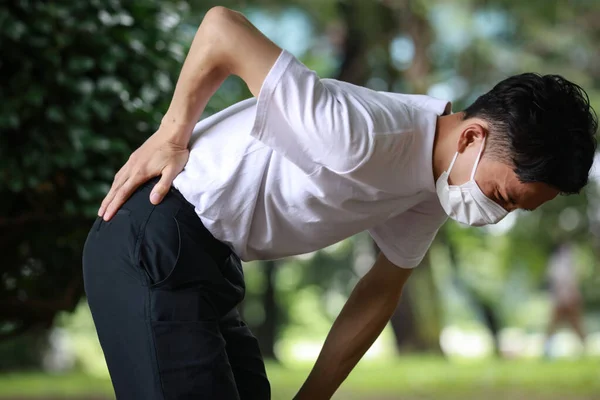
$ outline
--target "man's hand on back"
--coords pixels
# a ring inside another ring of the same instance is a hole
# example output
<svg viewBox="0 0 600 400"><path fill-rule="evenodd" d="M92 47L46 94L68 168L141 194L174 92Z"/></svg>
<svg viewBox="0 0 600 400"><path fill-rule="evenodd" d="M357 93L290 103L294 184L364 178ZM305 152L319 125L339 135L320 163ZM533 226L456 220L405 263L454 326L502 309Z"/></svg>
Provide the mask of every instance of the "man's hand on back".
<svg viewBox="0 0 600 400"><path fill-rule="evenodd" d="M188 141L176 140L172 134L166 129L160 129L149 138L131 155L129 159L116 175L110 190L102 202L98 214L108 221L142 183L156 176L162 175L160 180L155 186L149 200L154 204L160 203L168 191L174 179L183 169L189 157Z"/></svg>

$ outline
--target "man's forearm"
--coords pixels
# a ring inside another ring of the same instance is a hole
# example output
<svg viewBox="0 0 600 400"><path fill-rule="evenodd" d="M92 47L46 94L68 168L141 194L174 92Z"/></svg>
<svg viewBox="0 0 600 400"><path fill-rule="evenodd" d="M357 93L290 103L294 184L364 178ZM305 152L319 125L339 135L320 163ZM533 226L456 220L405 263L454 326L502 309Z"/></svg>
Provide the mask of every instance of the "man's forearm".
<svg viewBox="0 0 600 400"><path fill-rule="evenodd" d="M178 79L171 103L161 123L161 128L165 128L174 135L175 139L187 143L194 125L198 120L210 98L220 86L230 73L225 68L223 54L219 47L219 41L223 40L219 35L220 16L210 10L206 15L198 29L184 63Z"/></svg>
<svg viewBox="0 0 600 400"><path fill-rule="evenodd" d="M297 400L312 400L329 399L379 335L388 322L396 307L400 298L402 287L410 274L410 270L404 270L392 265L382 255L373 268L356 286L340 314L334 323L316 363L307 380L296 396Z"/></svg>
<svg viewBox="0 0 600 400"><path fill-rule="evenodd" d="M207 12L196 34L179 76L171 103L160 125L171 133L174 140L187 143L194 127L210 98L230 74L238 75L243 79L255 96L257 96L266 75L275 61L281 50L261 33L240 13L221 7L215 7Z"/></svg>
<svg viewBox="0 0 600 400"><path fill-rule="evenodd" d="M391 299L377 297L368 299L359 282L334 324L326 340L316 363L307 380L296 397L297 400L312 399L312 400L329 399L362 357L382 331L395 309L396 302Z"/></svg>

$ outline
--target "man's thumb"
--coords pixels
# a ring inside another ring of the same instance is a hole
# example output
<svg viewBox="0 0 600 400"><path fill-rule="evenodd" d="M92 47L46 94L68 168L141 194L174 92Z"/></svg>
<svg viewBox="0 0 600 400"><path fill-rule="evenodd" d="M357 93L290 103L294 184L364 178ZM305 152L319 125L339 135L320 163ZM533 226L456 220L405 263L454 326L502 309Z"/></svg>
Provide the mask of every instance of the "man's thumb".
<svg viewBox="0 0 600 400"><path fill-rule="evenodd" d="M156 205L160 203L163 199L169 190L173 181L177 175L177 173L173 173L173 169L165 168L162 172L161 179L155 185L150 196L150 200L152 204Z"/></svg>

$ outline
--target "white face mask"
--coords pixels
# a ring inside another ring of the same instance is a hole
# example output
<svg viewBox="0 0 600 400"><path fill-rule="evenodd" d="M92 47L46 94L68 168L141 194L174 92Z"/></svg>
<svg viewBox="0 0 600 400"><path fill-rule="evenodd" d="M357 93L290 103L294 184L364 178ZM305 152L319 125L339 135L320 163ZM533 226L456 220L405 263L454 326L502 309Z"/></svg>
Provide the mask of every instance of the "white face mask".
<svg viewBox="0 0 600 400"><path fill-rule="evenodd" d="M481 226L489 224L495 224L504 218L509 213L504 208L486 196L481 190L474 179L475 174L485 143L485 137L472 170L471 176L469 181L459 186L448 184L449 175L459 154L457 151L448 169L438 179L436 183L436 190L442 206L449 217L461 223L473 226Z"/></svg>

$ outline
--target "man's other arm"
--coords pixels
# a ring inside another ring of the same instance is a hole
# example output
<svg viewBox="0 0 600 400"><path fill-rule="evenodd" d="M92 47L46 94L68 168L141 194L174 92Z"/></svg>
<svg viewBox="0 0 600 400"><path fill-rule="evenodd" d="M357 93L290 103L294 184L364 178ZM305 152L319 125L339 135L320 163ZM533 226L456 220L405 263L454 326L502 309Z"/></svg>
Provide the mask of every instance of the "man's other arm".
<svg viewBox="0 0 600 400"><path fill-rule="evenodd" d="M315 365L306 381L295 398L297 400L312 400L329 399L380 334L396 309L404 285L408 279L412 270L400 268L389 261L384 255L380 254L371 270L359 281L335 322L326 340Z"/></svg>

